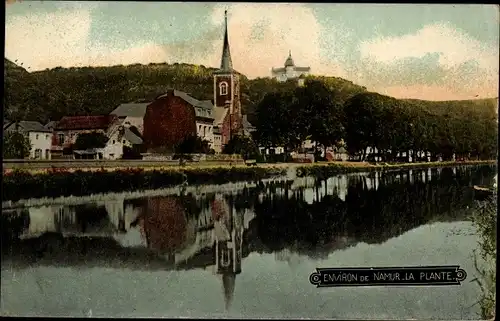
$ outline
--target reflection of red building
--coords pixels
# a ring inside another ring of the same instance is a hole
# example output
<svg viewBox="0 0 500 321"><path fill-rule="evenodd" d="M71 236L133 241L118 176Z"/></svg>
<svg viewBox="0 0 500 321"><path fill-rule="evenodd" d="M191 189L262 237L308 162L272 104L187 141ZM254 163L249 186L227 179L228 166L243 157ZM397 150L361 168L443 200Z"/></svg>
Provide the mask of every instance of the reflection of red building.
<svg viewBox="0 0 500 321"><path fill-rule="evenodd" d="M139 220L141 227L141 232L144 236L149 247L164 252L172 252L183 247L187 239L187 222L185 213L185 209L180 199L176 197L169 196L167 197L154 197L148 199L143 214Z"/></svg>

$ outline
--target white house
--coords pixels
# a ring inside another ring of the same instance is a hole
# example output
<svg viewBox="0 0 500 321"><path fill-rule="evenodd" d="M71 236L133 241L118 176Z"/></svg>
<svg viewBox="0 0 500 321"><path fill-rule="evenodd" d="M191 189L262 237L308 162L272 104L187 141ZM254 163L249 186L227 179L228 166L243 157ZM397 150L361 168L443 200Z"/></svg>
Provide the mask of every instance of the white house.
<svg viewBox="0 0 500 321"><path fill-rule="evenodd" d="M131 131L128 127L122 125L111 128L107 135L108 137L108 141L106 145L102 150L103 158L106 159L120 159L123 155L123 151L124 147L131 147L134 145L138 145L143 143L142 139Z"/></svg>
<svg viewBox="0 0 500 321"><path fill-rule="evenodd" d="M142 138L133 133L129 128L123 125L124 120L121 120L121 122L111 125L105 133L108 138L106 145L102 148L97 148L86 150L78 150L74 151L75 157L79 158L104 159L108 159L113 160L122 158L124 147L132 147L135 145L139 145L143 143Z"/></svg>
<svg viewBox="0 0 500 321"><path fill-rule="evenodd" d="M208 141L210 148L213 148L214 142L214 107L210 101L198 101L200 102L193 106L195 110L197 135L202 139Z"/></svg>
<svg viewBox="0 0 500 321"><path fill-rule="evenodd" d="M31 145L30 154L30 159L51 159L52 133L51 131L47 129L40 123L36 121L20 121L18 122L11 122L10 124L4 125L4 132L14 132L18 131L28 137Z"/></svg>

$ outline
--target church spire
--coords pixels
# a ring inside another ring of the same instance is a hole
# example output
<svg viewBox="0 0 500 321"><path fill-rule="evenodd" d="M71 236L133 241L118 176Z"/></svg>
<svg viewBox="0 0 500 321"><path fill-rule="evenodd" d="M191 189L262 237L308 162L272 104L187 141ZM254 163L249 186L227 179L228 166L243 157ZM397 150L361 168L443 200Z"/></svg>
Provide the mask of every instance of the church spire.
<svg viewBox="0 0 500 321"><path fill-rule="evenodd" d="M233 299L235 287L235 280L236 276L235 273L225 273L222 275L223 287L224 294L225 308L227 312L230 308Z"/></svg>
<svg viewBox="0 0 500 321"><path fill-rule="evenodd" d="M230 51L228 36L227 12L227 10L226 9L225 12L225 30L223 48L221 61L221 65L220 69L224 71L232 71L233 66L232 65L232 61Z"/></svg>
<svg viewBox="0 0 500 321"><path fill-rule="evenodd" d="M285 67L292 67L294 66L294 62L292 57L291 54L291 50L289 50L289 55L285 62Z"/></svg>

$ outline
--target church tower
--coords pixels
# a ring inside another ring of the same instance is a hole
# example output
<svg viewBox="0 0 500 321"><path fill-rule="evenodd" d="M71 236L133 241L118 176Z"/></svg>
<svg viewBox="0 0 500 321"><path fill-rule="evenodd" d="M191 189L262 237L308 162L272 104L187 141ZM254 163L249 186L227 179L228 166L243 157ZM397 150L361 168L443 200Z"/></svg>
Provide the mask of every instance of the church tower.
<svg viewBox="0 0 500 321"><path fill-rule="evenodd" d="M220 69L214 72L214 107L227 108L226 116L228 120L224 119L222 135L222 143L223 145L227 143L232 135L239 134L242 128L242 119L240 95L240 83L239 74L234 71L232 63L228 35L227 12L225 10L225 27L223 47L221 60Z"/></svg>

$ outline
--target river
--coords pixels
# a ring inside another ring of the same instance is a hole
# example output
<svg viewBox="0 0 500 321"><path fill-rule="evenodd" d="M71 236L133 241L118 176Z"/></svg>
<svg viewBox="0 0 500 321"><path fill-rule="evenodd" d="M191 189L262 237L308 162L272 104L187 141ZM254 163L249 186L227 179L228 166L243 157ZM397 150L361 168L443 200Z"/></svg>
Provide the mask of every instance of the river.
<svg viewBox="0 0 500 321"><path fill-rule="evenodd" d="M311 178L234 185L233 190L227 187L147 194L101 196L94 198L72 198L68 201L32 200L21 206L2 209L1 314L11 316L173 317L291 318L394 319L480 319L478 304L479 288L471 280L475 277L472 256L478 240L469 217L475 206L473 185L491 185L497 168L488 166L465 167L340 175L322 181ZM317 288L309 283L309 275L318 267L418 266L419 265L460 265L469 275L461 285L425 287L358 287Z"/></svg>

